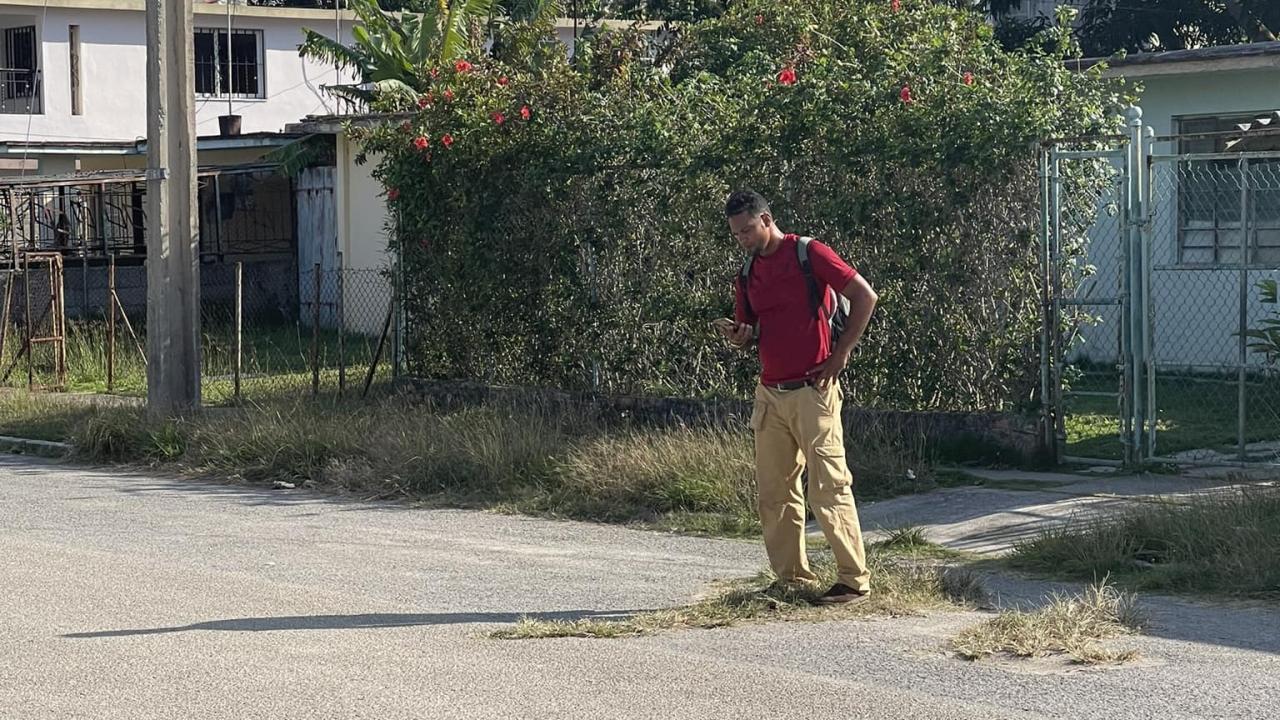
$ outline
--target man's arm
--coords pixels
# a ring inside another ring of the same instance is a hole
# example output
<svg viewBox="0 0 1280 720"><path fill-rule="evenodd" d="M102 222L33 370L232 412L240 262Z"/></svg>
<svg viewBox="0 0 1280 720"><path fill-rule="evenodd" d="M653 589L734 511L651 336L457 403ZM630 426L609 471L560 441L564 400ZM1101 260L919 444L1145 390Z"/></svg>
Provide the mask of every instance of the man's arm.
<svg viewBox="0 0 1280 720"><path fill-rule="evenodd" d="M722 333L731 344L740 349L746 349L755 338L755 324L757 320L748 310L749 304L744 283L740 280L735 280L735 305L734 318L736 322L736 326L732 328L721 328Z"/></svg>
<svg viewBox="0 0 1280 720"><path fill-rule="evenodd" d="M861 274L853 277L840 293L850 301L850 310L843 333L828 359L811 370L809 374L823 386L838 377L839 373L846 367L853 350L865 331L879 298L877 294Z"/></svg>

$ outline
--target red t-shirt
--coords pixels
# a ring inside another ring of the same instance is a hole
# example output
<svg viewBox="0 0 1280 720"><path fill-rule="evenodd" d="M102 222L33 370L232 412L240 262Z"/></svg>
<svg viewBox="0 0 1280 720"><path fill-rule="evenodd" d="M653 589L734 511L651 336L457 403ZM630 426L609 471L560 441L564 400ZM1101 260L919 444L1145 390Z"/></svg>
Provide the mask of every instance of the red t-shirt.
<svg viewBox="0 0 1280 720"><path fill-rule="evenodd" d="M742 295L741 283L735 282L737 293L735 314L738 323L759 324L758 346L762 367L761 382L768 385L804 380L812 368L826 360L831 352L829 324L819 320L811 305L808 284L799 263L797 251L798 235L788 233L773 253L767 256L756 256L752 263L747 293L752 314L748 314ZM813 240L807 248L811 271L827 304L825 316L831 311L828 286L841 293L858 272L845 262L829 247Z"/></svg>

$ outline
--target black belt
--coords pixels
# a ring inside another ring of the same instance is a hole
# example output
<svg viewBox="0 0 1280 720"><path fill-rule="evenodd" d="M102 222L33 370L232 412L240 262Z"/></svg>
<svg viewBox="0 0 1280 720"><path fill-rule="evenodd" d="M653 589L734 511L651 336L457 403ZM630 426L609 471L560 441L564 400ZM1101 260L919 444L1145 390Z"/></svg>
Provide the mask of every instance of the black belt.
<svg viewBox="0 0 1280 720"><path fill-rule="evenodd" d="M769 389L779 391L789 391L796 390L801 388L815 385L816 381L809 379L776 384L762 385Z"/></svg>

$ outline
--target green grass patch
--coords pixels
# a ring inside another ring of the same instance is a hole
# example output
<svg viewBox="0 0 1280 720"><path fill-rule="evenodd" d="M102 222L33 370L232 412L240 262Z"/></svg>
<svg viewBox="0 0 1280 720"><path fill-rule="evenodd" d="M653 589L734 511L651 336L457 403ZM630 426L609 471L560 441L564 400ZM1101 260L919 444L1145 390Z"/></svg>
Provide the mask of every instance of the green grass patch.
<svg viewBox="0 0 1280 720"><path fill-rule="evenodd" d="M1157 427L1157 451L1161 456L1200 448L1231 452L1238 444L1238 386L1234 377L1206 375L1162 375L1156 381ZM1123 448L1119 435L1119 413L1116 399L1095 397L1068 398L1066 422L1068 455L1104 459L1123 459ZM1250 378L1246 386L1246 443L1280 439L1280 378ZM1117 391L1118 384L1113 376L1090 372L1073 383L1073 389L1085 391Z"/></svg>
<svg viewBox="0 0 1280 720"><path fill-rule="evenodd" d="M253 401L270 400L272 396L284 392L306 392L311 388L313 342L323 388L336 389L341 368L345 368L347 387L358 389L373 358L377 337L323 330L318 335L299 324L245 326L242 337L241 397ZM68 321L66 335L66 390L79 393L107 393L108 331L106 320ZM233 327L225 323L207 323L202 330L202 391L206 402L220 404L234 400L235 341ZM146 393L145 365L138 348L146 349L145 329L140 324L143 318L133 318L135 329L140 333L137 344L119 319L117 323L112 393L143 398ZM27 358L18 356L22 336L11 331L0 360L0 374L13 367L8 379L0 385L16 388L27 388ZM35 386L49 389L57 383L52 345L38 346L32 360ZM385 348L375 379L384 380L389 376L389 348Z"/></svg>
<svg viewBox="0 0 1280 720"><path fill-rule="evenodd" d="M1118 590L1104 581L1088 588L1079 595L1053 595L1045 605L1033 610L1014 609L1002 611L995 617L960 633L951 644L961 657L974 660L1000 654L1018 657L1038 657L1057 654L1068 654L1075 662L1086 664L1117 663L1136 659L1137 651L1102 647L1097 641L1134 632L1141 627L1143 620L1137 609L1135 595Z"/></svg>
<svg viewBox="0 0 1280 720"><path fill-rule="evenodd" d="M1140 504L1084 524L1055 529L1017 547L1008 561L1015 567L1041 573L1088 580L1108 575L1126 586L1147 590L1228 595L1280 594L1280 489L1260 487L1236 491L1231 490Z"/></svg>
<svg viewBox="0 0 1280 720"><path fill-rule="evenodd" d="M942 564L932 560L942 554L942 549L923 541L918 534L908 530L895 540L868 546L868 562L872 575L872 594L865 599L841 606L817 607L812 602L835 581L836 569L829 550L823 549L811 552L811 567L820 579L815 584L780 584L770 572L733 584L708 599L686 606L642 613L621 619L546 620L524 618L513 626L494 631L489 636L496 639L534 639L564 637L615 638L645 635L667 630L720 628L751 622L780 621L819 621L865 617L915 615L929 610L954 609L985 601L985 592L974 574L962 567Z"/></svg>

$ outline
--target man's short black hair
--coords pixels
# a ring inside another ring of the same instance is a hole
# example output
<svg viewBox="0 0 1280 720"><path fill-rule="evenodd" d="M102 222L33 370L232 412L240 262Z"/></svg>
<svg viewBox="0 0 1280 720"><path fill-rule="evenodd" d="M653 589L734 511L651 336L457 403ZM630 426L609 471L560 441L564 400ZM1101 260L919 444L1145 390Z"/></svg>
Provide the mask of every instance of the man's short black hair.
<svg viewBox="0 0 1280 720"><path fill-rule="evenodd" d="M752 190L741 190L733 192L728 198L725 207L726 216L731 217L746 212L754 216L759 216L770 211L768 203L764 197Z"/></svg>

